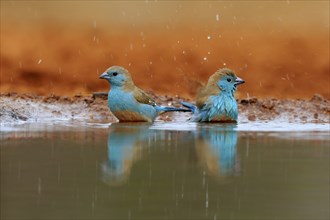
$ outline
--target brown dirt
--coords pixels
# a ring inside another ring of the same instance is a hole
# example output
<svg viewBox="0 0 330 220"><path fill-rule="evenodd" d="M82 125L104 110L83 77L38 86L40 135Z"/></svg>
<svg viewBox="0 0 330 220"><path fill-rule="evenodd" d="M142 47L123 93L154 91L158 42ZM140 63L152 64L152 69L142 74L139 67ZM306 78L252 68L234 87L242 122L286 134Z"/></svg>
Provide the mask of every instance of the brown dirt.
<svg viewBox="0 0 330 220"><path fill-rule="evenodd" d="M1 123L14 123L22 121L30 121L42 122L45 120L63 120L72 119L106 123L115 122L116 118L110 112L107 105L107 94L97 94L86 96L78 95L71 97L50 95L52 96L21 95L14 93L0 94L0 119ZM239 108L239 121L243 122L248 121L269 121L276 120L289 122L310 123L330 123L330 99L326 99L316 93L310 100L296 99L288 99L284 100L276 99L261 99L253 98L237 100ZM173 98L165 96L155 96L152 92L148 92L162 105L167 105L180 106L179 101L191 101L177 96ZM160 116L157 120L164 121L177 121L173 113L167 113ZM179 113L185 120L188 120L191 114L189 113Z"/></svg>

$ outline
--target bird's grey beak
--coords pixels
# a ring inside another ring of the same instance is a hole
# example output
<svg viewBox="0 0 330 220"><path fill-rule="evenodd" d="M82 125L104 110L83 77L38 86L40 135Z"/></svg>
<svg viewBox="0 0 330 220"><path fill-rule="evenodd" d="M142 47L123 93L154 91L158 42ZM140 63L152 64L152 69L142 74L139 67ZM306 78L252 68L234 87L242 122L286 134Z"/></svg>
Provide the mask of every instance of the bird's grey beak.
<svg viewBox="0 0 330 220"><path fill-rule="evenodd" d="M110 78L108 74L106 73L108 72L106 72L102 73L99 77L101 79L109 79Z"/></svg>
<svg viewBox="0 0 330 220"><path fill-rule="evenodd" d="M235 81L235 85L237 85L245 83L246 82L242 79L238 77L237 77Z"/></svg>

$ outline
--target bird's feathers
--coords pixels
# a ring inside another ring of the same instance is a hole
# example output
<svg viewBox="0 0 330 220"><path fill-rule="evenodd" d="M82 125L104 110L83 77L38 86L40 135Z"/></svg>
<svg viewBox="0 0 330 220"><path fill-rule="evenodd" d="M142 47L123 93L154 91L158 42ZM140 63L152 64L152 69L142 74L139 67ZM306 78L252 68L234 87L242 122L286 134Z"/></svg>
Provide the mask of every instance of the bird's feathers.
<svg viewBox="0 0 330 220"><path fill-rule="evenodd" d="M237 77L235 73L232 70L225 68L217 70L213 75L212 74L209 78L207 85L201 88L197 94L196 105L199 109L203 108L203 107L209 98L209 97L213 95L216 96L220 94L221 93L221 89L217 84L220 79L224 76L231 76L236 78Z"/></svg>
<svg viewBox="0 0 330 220"><path fill-rule="evenodd" d="M211 95L219 95L219 94L221 91L219 87L215 84L214 85L212 84L213 85L203 87L198 93L197 96L196 101L196 105L199 109L203 108L203 107Z"/></svg>
<svg viewBox="0 0 330 220"><path fill-rule="evenodd" d="M192 104L188 103L181 103L185 106L192 110L193 114L191 121L202 122L232 122L237 121L238 111L237 104L234 95L236 88L237 84L245 83L242 79L238 78L234 72L230 70L225 68L226 69L220 69L213 74L209 79L206 86L205 86L197 93L196 106Z"/></svg>
<svg viewBox="0 0 330 220"><path fill-rule="evenodd" d="M134 90L133 91L134 99L135 97L136 101L142 104L146 104L150 105L155 106L156 104L155 100L149 95L147 94L141 89L135 86Z"/></svg>
<svg viewBox="0 0 330 220"><path fill-rule="evenodd" d="M191 103L182 101L180 103L185 107L187 108L193 113L197 112L198 110L197 106Z"/></svg>
<svg viewBox="0 0 330 220"><path fill-rule="evenodd" d="M151 122L160 114L164 112L173 111L192 111L189 109L185 109L173 107L165 106L158 106L153 98L141 89L135 86L131 76L129 72L125 68L118 66L113 66L109 68L108 67L107 71L100 76L101 79L106 79L110 84L111 88L108 97L108 102L110 109L115 116L122 122L133 121L142 121Z"/></svg>
<svg viewBox="0 0 330 220"><path fill-rule="evenodd" d="M113 111L113 114L122 122L129 122L133 121L138 122L152 122L152 119L149 117L134 111L128 110L120 110L116 111Z"/></svg>

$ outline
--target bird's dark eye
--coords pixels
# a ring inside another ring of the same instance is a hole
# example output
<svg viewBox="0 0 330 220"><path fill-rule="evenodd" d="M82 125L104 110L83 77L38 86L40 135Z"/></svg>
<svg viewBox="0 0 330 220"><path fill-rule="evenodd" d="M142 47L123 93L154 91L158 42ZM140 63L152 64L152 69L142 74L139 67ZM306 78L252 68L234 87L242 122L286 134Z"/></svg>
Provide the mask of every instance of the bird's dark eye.
<svg viewBox="0 0 330 220"><path fill-rule="evenodd" d="M113 76L117 76L119 74L117 72L113 72L112 74Z"/></svg>
<svg viewBox="0 0 330 220"><path fill-rule="evenodd" d="M231 79L229 78L226 79L228 80L226 81L231 82Z"/></svg>

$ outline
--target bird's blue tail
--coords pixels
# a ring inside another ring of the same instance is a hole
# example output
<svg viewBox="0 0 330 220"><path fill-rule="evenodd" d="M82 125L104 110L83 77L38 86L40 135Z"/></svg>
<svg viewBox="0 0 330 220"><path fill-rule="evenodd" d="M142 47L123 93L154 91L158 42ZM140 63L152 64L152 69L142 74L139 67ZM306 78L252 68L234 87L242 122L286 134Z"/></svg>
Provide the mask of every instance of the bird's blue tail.
<svg viewBox="0 0 330 220"><path fill-rule="evenodd" d="M173 111L186 112L191 112L191 109L173 107L165 106L156 106L157 111L160 112L169 112Z"/></svg>
<svg viewBox="0 0 330 220"><path fill-rule="evenodd" d="M197 106L191 103L182 101L180 103L185 107L189 109L192 113L196 113L198 110Z"/></svg>

